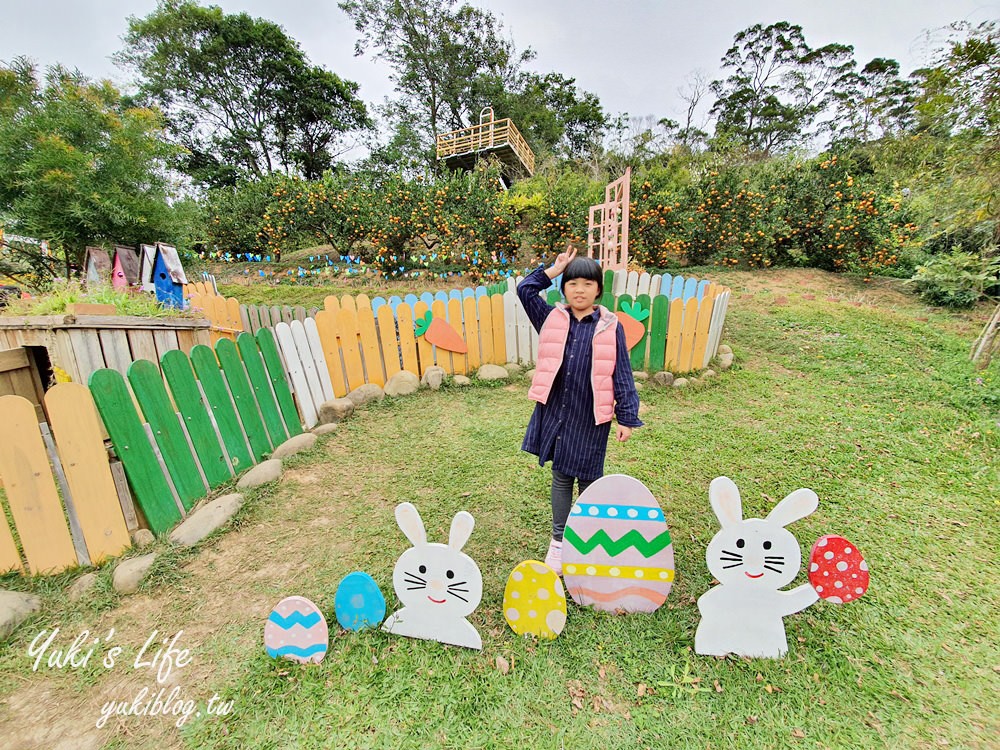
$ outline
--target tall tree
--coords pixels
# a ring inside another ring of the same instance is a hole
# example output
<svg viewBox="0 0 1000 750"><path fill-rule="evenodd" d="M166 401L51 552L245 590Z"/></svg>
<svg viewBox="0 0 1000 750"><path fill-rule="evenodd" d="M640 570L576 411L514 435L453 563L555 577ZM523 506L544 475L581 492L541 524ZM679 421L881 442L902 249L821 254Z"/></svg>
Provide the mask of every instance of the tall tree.
<svg viewBox="0 0 1000 750"><path fill-rule="evenodd" d="M58 273L67 275L80 266L86 245L116 242L130 244L174 237L174 215L168 201L173 196L165 168L177 150L165 141L161 116L156 110L131 107L109 82L93 83L76 72L50 67L43 82L30 62L19 58L8 65L0 65L0 201L0 221L10 232L47 241L50 255L27 243L13 243L0 258L0 271L18 273L19 268L41 278Z"/></svg>
<svg viewBox="0 0 1000 750"><path fill-rule="evenodd" d="M828 104L828 98L843 75L852 68L853 47L833 43L814 50L806 43L801 27L783 21L764 27L760 23L740 32L734 37L734 44L722 59L722 68L731 71L726 79L713 81L710 88L717 98L711 112L717 117L716 142L732 141L754 153L768 155L783 151L805 142L818 115Z"/></svg>
<svg viewBox="0 0 1000 750"><path fill-rule="evenodd" d="M211 186L231 184L241 178L257 178L280 171L313 177L330 165L339 142L348 133L371 127L364 104L357 98L358 85L310 64L298 44L276 24L244 14L226 14L216 6L203 7L193 0L161 0L156 10L145 18L130 17L124 48L117 56L119 63L137 73L141 98L162 108L173 136L188 152L182 167L198 181Z"/></svg>
<svg viewBox="0 0 1000 750"><path fill-rule="evenodd" d="M874 58L859 71L852 70L842 76L831 96L832 115L826 126L833 140L864 143L888 136L897 135L909 128L914 122L913 84L900 78L899 64L894 59Z"/></svg>

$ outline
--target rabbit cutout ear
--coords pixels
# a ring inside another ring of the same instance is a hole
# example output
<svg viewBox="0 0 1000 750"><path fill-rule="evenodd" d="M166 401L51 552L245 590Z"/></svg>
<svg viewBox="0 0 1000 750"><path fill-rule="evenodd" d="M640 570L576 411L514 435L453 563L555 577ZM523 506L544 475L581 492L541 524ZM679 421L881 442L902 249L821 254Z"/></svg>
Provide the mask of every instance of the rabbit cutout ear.
<svg viewBox="0 0 1000 750"><path fill-rule="evenodd" d="M449 546L457 551L461 550L470 537L474 527L474 519L472 515L466 511L461 511L454 516L451 526L449 538Z"/></svg>
<svg viewBox="0 0 1000 750"><path fill-rule="evenodd" d="M412 545L416 547L426 544L426 535L424 525L420 516L415 506L407 501L396 506L395 514L398 525Z"/></svg>
<svg viewBox="0 0 1000 750"><path fill-rule="evenodd" d="M741 523L743 519L740 493L735 483L727 477L721 476L714 479L710 485L710 504L718 519L722 528Z"/></svg>
<svg viewBox="0 0 1000 750"><path fill-rule="evenodd" d="M765 519L770 522L775 522L784 527L813 513L818 508L818 498L815 492L809 489L802 488L791 493L778 503Z"/></svg>

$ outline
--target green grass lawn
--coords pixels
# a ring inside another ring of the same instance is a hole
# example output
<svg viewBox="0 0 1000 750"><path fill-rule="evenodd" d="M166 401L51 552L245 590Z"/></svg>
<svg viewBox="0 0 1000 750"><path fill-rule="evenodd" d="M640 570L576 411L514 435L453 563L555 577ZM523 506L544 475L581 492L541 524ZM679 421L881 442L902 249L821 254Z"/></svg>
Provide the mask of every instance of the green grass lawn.
<svg viewBox="0 0 1000 750"><path fill-rule="evenodd" d="M979 748L996 747L1000 661L997 645L1000 376L997 365L977 373L968 362L968 348L987 314L953 314L923 307L894 288L811 271L717 275L734 288L724 341L736 351L735 367L696 389L641 389L645 426L625 445L611 444L605 470L638 477L661 502L673 535L678 579L665 605L653 615L612 616L571 606L566 629L556 641L539 643L516 637L501 617L504 582L517 562L543 556L548 541L548 473L518 448L531 408L524 379L500 387L447 388L369 407L287 464L281 483L251 495L235 526L190 551L176 552L159 540L160 560L137 596L114 596L106 568L92 599L68 604L63 594L69 575L45 581L0 578L0 587L36 590L45 608L0 647L0 736L15 737L13 747L49 747L71 736L79 747L416 748ZM708 483L724 473L741 487L745 515L761 517L792 489L810 486L821 498L817 513L790 526L806 556L820 534L840 533L859 545L871 567L871 589L860 602L842 606L821 602L785 621L791 651L780 661L704 658L693 653L698 597L712 585L703 555L718 525L708 505ZM372 632L344 633L336 628L332 602L339 580L354 569L374 576L393 610L392 567L407 545L392 511L402 501L416 504L432 541L445 541L453 513L469 509L477 523L466 549L484 573L484 600L470 619L484 638L482 653ZM128 665L154 628L163 637L182 629L193 663L173 672L173 682L202 709L214 693L234 702L230 715L193 717L180 731L165 717L112 719L100 732L93 726L106 699L124 700L155 681ZM267 658L262 647L263 622L274 603L292 593L312 598L332 621L330 651L322 665L304 667ZM58 625L67 634L115 629L124 653L117 666L33 670L27 650L35 633Z"/></svg>

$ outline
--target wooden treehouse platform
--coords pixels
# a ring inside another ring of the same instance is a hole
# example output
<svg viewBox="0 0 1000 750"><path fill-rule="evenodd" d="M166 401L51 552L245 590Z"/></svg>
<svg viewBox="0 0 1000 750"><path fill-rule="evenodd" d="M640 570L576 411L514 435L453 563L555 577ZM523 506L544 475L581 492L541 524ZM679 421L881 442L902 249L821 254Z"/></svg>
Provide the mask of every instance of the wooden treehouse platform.
<svg viewBox="0 0 1000 750"><path fill-rule="evenodd" d="M504 182L508 187L517 177L534 175L535 157L528 144L510 119L494 120L491 107L481 113L480 124L438 135L436 141L437 160L443 160L450 169L471 171L479 159L489 155L496 157L501 164Z"/></svg>

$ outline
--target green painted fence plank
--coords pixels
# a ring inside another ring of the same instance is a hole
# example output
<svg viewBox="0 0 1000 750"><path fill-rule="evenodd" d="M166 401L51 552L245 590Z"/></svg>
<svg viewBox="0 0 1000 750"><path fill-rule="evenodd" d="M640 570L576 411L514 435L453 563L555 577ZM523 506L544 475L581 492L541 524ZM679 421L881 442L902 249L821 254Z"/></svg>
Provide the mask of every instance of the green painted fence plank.
<svg viewBox="0 0 1000 750"><path fill-rule="evenodd" d="M650 328L650 348L649 359L651 372L663 371L664 367L666 339L668 327L670 298L657 294L653 300L652 320Z"/></svg>
<svg viewBox="0 0 1000 750"><path fill-rule="evenodd" d="M148 360L136 360L128 367L127 376L137 400L149 425L185 510L190 510L195 500L205 495L207 489L202 479L193 455L167 392L159 369L156 364Z"/></svg>
<svg viewBox="0 0 1000 750"><path fill-rule="evenodd" d="M613 291L614 271L610 270L605 270L604 275L603 292L600 304L609 310L615 311L615 299Z"/></svg>
<svg viewBox="0 0 1000 750"><path fill-rule="evenodd" d="M553 305L562 300L562 294L556 289L552 289L548 291L546 296L548 304Z"/></svg>
<svg viewBox="0 0 1000 750"><path fill-rule="evenodd" d="M637 295L633 308L633 317L642 318L641 322L645 331L641 339L630 352L631 365L634 371L646 369L646 354L651 318L651 302L648 294Z"/></svg>
<svg viewBox="0 0 1000 750"><path fill-rule="evenodd" d="M181 516L173 497L173 493L163 473L121 374L113 369L98 369L91 374L88 384L101 417L110 437L116 453L121 460L136 499L152 531L157 534L164 533L180 520Z"/></svg>
<svg viewBox="0 0 1000 750"><path fill-rule="evenodd" d="M278 446L288 438L275 398L272 392L270 382L254 337L248 333L242 333L237 336L237 345L245 367L266 427L274 446Z"/></svg>
<svg viewBox="0 0 1000 750"><path fill-rule="evenodd" d="M273 332L270 328L263 328L256 333L255 337L263 358L289 436L294 436L302 433L301 421L295 406L294 402L275 342Z"/></svg>
<svg viewBox="0 0 1000 750"><path fill-rule="evenodd" d="M258 460L271 451L272 447L267 434L235 343L228 339L220 339L216 344L216 352L249 442L254 456Z"/></svg>
<svg viewBox="0 0 1000 750"><path fill-rule="evenodd" d="M176 404L181 413L195 449L199 461L211 488L215 488L232 477L226 458L200 393L190 361L185 353L179 350L171 350L161 357L161 366Z"/></svg>
<svg viewBox="0 0 1000 750"><path fill-rule="evenodd" d="M191 360L214 416L234 469L237 474L251 467L254 463L247 447L245 435L234 408L230 394L220 371L216 355L208 345L196 345L191 350Z"/></svg>

